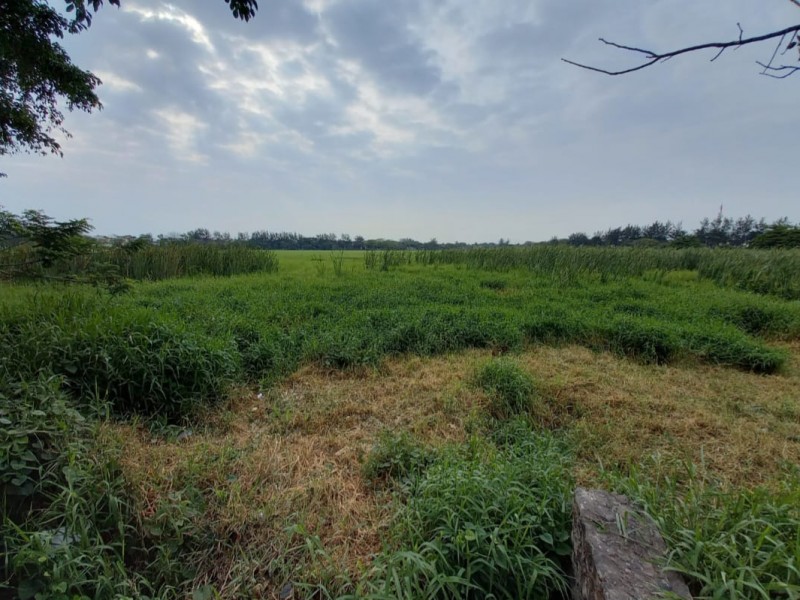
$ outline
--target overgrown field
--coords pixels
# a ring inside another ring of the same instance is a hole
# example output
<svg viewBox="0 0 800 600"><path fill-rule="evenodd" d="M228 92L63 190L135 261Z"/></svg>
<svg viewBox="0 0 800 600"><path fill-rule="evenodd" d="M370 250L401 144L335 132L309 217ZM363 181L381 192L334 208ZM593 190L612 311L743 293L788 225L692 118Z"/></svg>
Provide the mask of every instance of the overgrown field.
<svg viewBox="0 0 800 600"><path fill-rule="evenodd" d="M800 266L800 250L743 250L739 248L690 248L686 249L629 247L608 248L586 247L576 248L560 245L537 245L528 247L510 247L490 249L479 248L463 251L453 250L420 253L419 259L429 263L466 265L475 268L505 271L520 268L566 280L572 280L590 275L604 279L646 275L659 278L670 271L683 270L694 271L700 277L726 287L779 296L786 299L800 299L800 281L797 276Z"/></svg>
<svg viewBox="0 0 800 600"><path fill-rule="evenodd" d="M698 597L800 598L800 490L797 465L800 458L800 305L793 290L800 276L796 253L734 251L678 259L652 258L646 250L543 249L461 253L279 253L279 270L224 278L188 278L136 283L129 293L113 296L90 287L6 286L0 292L0 481L3 489L4 580L20 597L73 598L281 597L438 598L560 598L567 591L571 492L576 482L610 486L638 498L659 521L672 551L671 565L687 574Z"/></svg>

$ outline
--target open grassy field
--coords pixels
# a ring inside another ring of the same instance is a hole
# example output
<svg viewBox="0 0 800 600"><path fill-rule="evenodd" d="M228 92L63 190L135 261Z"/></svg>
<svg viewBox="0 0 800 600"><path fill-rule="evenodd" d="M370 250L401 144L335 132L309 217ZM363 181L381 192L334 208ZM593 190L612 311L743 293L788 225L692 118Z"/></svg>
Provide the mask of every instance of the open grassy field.
<svg viewBox="0 0 800 600"><path fill-rule="evenodd" d="M567 590L571 491L576 483L602 485L633 495L660 523L671 549L671 566L687 574L698 598L800 598L800 303L776 283L757 295L729 269L718 278L687 262L654 265L626 249L598 254L558 249L559 270L527 255L489 254L277 252L277 272L135 283L129 294L111 296L93 289L10 285L0 290L0 407L4 524L4 577L11 588L49 598L95 597L214 598L347 597L380 598L560 598ZM789 269L797 255L774 252L775 263Z"/></svg>

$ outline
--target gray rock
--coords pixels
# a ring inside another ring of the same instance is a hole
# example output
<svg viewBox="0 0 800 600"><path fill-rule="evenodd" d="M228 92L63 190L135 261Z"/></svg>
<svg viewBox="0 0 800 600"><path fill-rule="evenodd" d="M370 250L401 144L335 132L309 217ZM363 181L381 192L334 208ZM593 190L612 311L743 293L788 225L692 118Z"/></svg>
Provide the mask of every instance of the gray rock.
<svg viewBox="0 0 800 600"><path fill-rule="evenodd" d="M291 583L286 583L280 591L279 600L294 600L295 595L294 593L294 589Z"/></svg>
<svg viewBox="0 0 800 600"><path fill-rule="evenodd" d="M663 560L667 549L655 523L630 503L625 497L603 491L580 488L575 491L573 510L573 565L575 581L574 600L646 600L662 598L668 593L675 597L691 599L690 592L679 574L661 569L658 562Z"/></svg>

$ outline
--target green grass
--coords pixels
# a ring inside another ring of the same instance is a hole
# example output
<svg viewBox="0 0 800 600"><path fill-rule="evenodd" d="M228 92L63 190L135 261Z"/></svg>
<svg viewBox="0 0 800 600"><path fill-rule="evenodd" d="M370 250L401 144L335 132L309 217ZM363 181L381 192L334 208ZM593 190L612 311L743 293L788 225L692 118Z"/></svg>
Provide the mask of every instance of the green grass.
<svg viewBox="0 0 800 600"><path fill-rule="evenodd" d="M493 417L500 419L505 419L526 413L531 409L536 397L536 387L533 378L519 366L506 358L485 363L474 375L473 382L475 386L483 390L490 397L490 411Z"/></svg>
<svg viewBox="0 0 800 600"><path fill-rule="evenodd" d="M736 248L691 248L687 249L630 247L602 248L538 245L529 247L481 248L418 253L418 261L428 264L458 264L478 269L501 271L524 269L533 273L554 276L566 281L592 276L605 280L621 277L641 276L651 270L666 275L675 271L696 271L700 276L721 286L779 296L786 299L800 299L800 250L756 250Z"/></svg>
<svg viewBox="0 0 800 600"><path fill-rule="evenodd" d="M375 444L365 461L363 467L363 475L376 486L385 485L391 482L402 483L424 472L436 456L433 451L420 445L411 435L406 432L397 433L385 431Z"/></svg>
<svg viewBox="0 0 800 600"><path fill-rule="evenodd" d="M140 284L129 294L114 298L89 290L23 286L5 287L0 312L0 343L16 351L0 356L0 375L24 380L41 371L64 377L66 388L78 398L105 401L117 413L159 414L174 420L224 396L227 385L236 381L269 382L286 375L304 363L315 362L337 369L379 365L384 357L402 354L433 355L470 348L491 348L501 354L531 344L578 343L597 350L606 350L643 362L660 364L699 361L763 373L777 372L785 362L785 352L770 345L770 338L794 339L800 331L799 303L728 290L702 282L678 286L640 278L613 279L604 283L589 276L567 283L556 277L513 271L505 275L503 289L486 285L482 272L449 266L430 268L413 265L394 267L392 271L344 269L345 276L315 274L307 259L294 270L228 278L182 279Z"/></svg>
<svg viewBox="0 0 800 600"><path fill-rule="evenodd" d="M474 437L467 446L446 448L412 483L407 500L395 517L390 543L356 587L356 597L377 598L431 599L435 598L474 599L491 597L501 599L566 597L568 585L565 566L570 553L571 509L571 478L569 474L569 456L566 448L550 435L533 433L522 423L512 422L497 433L498 444Z"/></svg>
<svg viewBox="0 0 800 600"><path fill-rule="evenodd" d="M669 547L666 565L686 578L696 599L736 598L751 599L800 597L800 488L797 481L787 482L783 490L771 491L762 489L734 490L722 486L692 465L687 466L684 479L659 475L660 465L651 461L624 478L612 473L611 478L618 490L637 500L657 522ZM650 476L644 470L653 471Z"/></svg>
<svg viewBox="0 0 800 600"><path fill-rule="evenodd" d="M212 527L200 519L210 503L225 501L200 481L181 484L137 515L133 513L116 449L98 445L94 426L105 418L139 418L157 434L159 424L187 426L229 396L233 386L269 387L308 363L335 371L379 368L387 357L402 355L434 356L479 347L501 356L543 344L577 344L646 364L692 366L698 361L763 374L780 373L789 354L774 342L800 338L800 302L795 301L796 255L788 252L536 248L454 253L311 253L245 254L234 268L201 247L192 268L181 267L180 252L169 259L143 254L125 267L129 276L146 279L210 272L231 277L197 277L137 282L128 294L113 296L92 288L17 285L0 288L0 477L2 488L3 582L46 598L184 597L194 567L214 557ZM488 395L492 426L466 444L432 452L401 431L383 436L368 457L362 471L376 493L397 494L398 508L382 553L360 578L343 584L338 592L378 598L556 597L567 589L564 564L569 516L571 454L555 434L531 431L511 418L527 413L537 400L536 381L508 355L480 366L472 381ZM675 484L661 500L647 485L660 485L656 479L642 474L639 487L623 486L661 520L677 567L687 574L700 597L795 597L798 559L796 491L737 497L718 490L707 496Z"/></svg>

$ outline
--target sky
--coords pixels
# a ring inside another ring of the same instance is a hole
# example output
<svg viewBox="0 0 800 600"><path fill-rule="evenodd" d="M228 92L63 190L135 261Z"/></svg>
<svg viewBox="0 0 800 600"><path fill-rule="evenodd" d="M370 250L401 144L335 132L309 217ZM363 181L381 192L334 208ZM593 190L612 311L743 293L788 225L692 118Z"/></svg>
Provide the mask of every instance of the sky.
<svg viewBox="0 0 800 600"><path fill-rule="evenodd" d="M75 63L104 80L98 92L105 109L95 113L67 112L65 125L73 136L63 142L64 158L20 154L0 158L0 205L14 212L36 207L59 219L89 217L97 234L172 233L203 227L232 233L259 230L361 235L371 238L480 242L504 238L516 243L668 219L692 230L703 217L749 215L800 222L800 169L796 168L800 115L796 105L800 75L781 81L760 75L755 60L767 61L775 48L771 43L728 51L711 64L712 52L692 54L626 76L610 77L567 65L562 57L606 68L634 66L636 56L600 44L598 37L661 51L702 42L736 39L740 22L747 37L800 22L800 9L787 0L391 0L261 0L257 16L248 23L233 19L224 0L122 0L122 8L102 7L89 30L62 42Z"/></svg>

